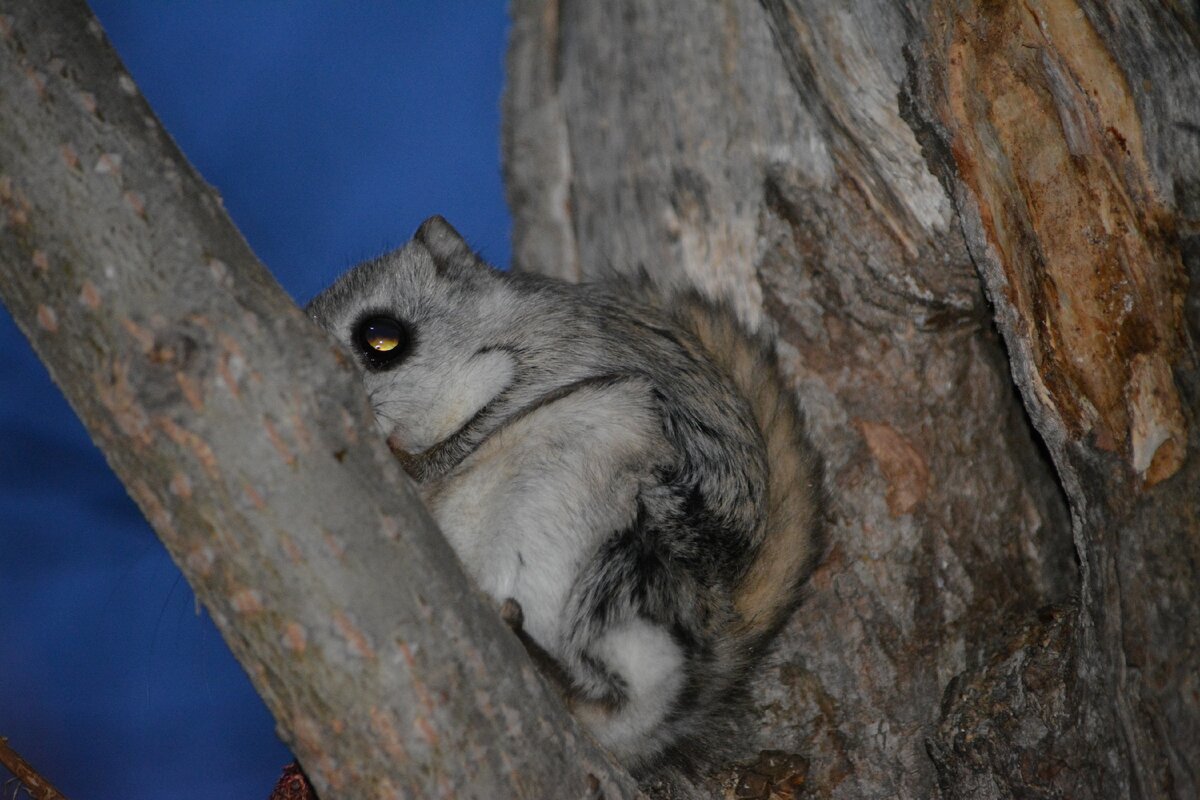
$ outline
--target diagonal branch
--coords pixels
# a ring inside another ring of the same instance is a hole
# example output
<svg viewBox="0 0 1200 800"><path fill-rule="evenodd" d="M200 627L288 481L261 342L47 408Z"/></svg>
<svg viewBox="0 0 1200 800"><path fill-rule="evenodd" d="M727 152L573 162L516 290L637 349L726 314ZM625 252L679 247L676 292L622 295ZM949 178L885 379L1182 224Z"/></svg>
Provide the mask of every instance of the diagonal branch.
<svg viewBox="0 0 1200 800"><path fill-rule="evenodd" d="M632 781L589 742L542 685L519 645L469 582L373 427L368 405L349 362L302 314L256 260L221 208L220 199L193 171L162 129L107 43L100 27L80 0L16 4L0 20L0 291L8 308L209 611L275 716L283 739L294 749L325 798L417 796L506 797L586 797L598 786L610 797L634 795Z"/></svg>
<svg viewBox="0 0 1200 800"><path fill-rule="evenodd" d="M24 759L10 747L6 738L0 736L0 765L12 774L33 800L66 800L66 798ZM13 797L17 796L14 790Z"/></svg>

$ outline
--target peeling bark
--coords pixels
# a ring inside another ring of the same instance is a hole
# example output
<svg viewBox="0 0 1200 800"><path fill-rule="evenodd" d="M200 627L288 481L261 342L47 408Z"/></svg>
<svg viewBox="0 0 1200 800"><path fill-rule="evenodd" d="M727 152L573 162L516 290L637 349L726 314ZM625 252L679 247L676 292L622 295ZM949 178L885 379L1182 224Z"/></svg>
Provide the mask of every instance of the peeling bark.
<svg viewBox="0 0 1200 800"><path fill-rule="evenodd" d="M1064 435L1076 440L1091 435L1097 448L1121 454L1147 486L1167 479L1181 468L1189 434L1170 371L1184 353L1183 296L1186 285L1170 197L1156 190L1131 84L1087 18L1072 1L961 8L954 4L935 9L930 23L944 62L929 65L945 72L940 123L946 128L956 176L974 202L989 256L1004 274L989 275L988 287L997 305L1008 307L1006 326L1019 326L1020 345L1032 368L1030 389L1039 407L1056 410Z"/></svg>
<svg viewBox="0 0 1200 800"><path fill-rule="evenodd" d="M82 1L48 0L9 6L0 18L0 291L9 310L184 573L275 716L280 732L325 797L549 797L634 796L637 788L583 735L540 681L518 643L468 581L376 431L368 402L350 360L306 318L257 262L220 207L220 199L193 171L158 124Z"/></svg>
<svg viewBox="0 0 1200 800"><path fill-rule="evenodd" d="M928 61L913 74L934 148L949 155L936 165L956 197L970 246L1009 348L1014 376L1069 498L1082 581L1069 635L1058 644L1058 657L1069 667L1031 696L1065 697L1073 731L1052 730L1036 751L1044 764L1071 764L1005 780L1025 746L1005 734L965 779L963 765L976 759L943 731L935 741L945 757L940 770L947 796L974 796L970 780L993 779L1001 797L1024 793L1084 797L1194 797L1200 789L1200 696L1197 692L1200 638L1188 621L1200 610L1200 468L1196 463L1197 362L1194 333L1198 270L1196 242L1200 217L1200 138L1195 135L1200 109L1200 21L1196 7L1121 2L1108 5L1049 1L973 10L954 3L934 4L924 51ZM995 662L969 679L985 694L996 690ZM948 709L951 716L979 717L973 699L960 695Z"/></svg>
<svg viewBox="0 0 1200 800"><path fill-rule="evenodd" d="M1102 4L1050 0L1010 3L778 0L730 0L698 9L687 2L580 3L516 0L509 60L504 150L518 266L579 279L639 268L731 298L744 317L771 323L823 457L832 504L832 548L756 689L757 746L785 750L808 758L807 790L820 797L1195 796L1200 765L1200 651L1193 621L1200 611L1195 337L1200 329L1200 25L1194 5L1123 1ZM723 790L717 780L682 793L708 797Z"/></svg>

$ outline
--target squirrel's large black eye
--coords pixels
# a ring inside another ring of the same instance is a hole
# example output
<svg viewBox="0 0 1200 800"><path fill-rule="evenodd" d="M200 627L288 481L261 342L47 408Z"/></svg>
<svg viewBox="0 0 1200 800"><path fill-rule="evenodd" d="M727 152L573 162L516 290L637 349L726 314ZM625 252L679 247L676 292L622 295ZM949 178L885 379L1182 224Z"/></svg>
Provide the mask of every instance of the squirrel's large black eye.
<svg viewBox="0 0 1200 800"><path fill-rule="evenodd" d="M381 315L364 318L356 327L353 334L354 344L363 356L368 366L378 370L397 365L411 350L411 336L407 326L393 318Z"/></svg>

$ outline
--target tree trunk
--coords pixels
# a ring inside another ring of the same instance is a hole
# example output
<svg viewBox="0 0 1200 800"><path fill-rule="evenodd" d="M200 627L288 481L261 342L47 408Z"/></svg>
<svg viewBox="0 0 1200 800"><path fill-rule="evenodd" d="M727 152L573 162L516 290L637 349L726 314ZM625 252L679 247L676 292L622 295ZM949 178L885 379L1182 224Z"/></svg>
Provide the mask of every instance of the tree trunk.
<svg viewBox="0 0 1200 800"><path fill-rule="evenodd" d="M504 148L517 266L577 279L641 267L732 299L746 318L770 323L826 464L832 546L756 688L759 746L807 756L811 791L821 797L1196 797L1200 786L1200 466L1197 451L1200 230L1200 13L1194 3L1047 0L1013 3L779 0L561 2L514 0Z"/></svg>
<svg viewBox="0 0 1200 800"><path fill-rule="evenodd" d="M105 41L100 26L79 0L10 4L0 19L0 290L10 311L205 605L277 720L281 736L292 747L326 799L363 797L551 797L632 796L633 783L584 737L537 677L518 643L468 581L376 431L368 402L351 362L303 315L257 262L220 207L220 200L183 160Z"/></svg>

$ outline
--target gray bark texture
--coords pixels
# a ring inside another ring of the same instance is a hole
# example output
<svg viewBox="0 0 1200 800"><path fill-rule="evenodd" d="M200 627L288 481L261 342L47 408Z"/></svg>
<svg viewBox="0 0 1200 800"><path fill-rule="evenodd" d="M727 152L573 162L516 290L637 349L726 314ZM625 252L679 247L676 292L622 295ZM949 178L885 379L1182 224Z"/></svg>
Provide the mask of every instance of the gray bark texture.
<svg viewBox="0 0 1200 800"><path fill-rule="evenodd" d="M518 267L582 280L638 268L730 298L747 319L770 324L826 465L831 547L756 687L754 735L744 748L781 750L807 769L787 780L744 766L682 794L780 798L797 785L814 797L1079 798L1200 797L1200 465L1198 458L1200 287L1200 9L1193 3L1150 0L987 2L960 0L727 0L699 4L690 0L514 0L503 149Z"/></svg>
<svg viewBox="0 0 1200 800"><path fill-rule="evenodd" d="M370 408L351 362L296 306L257 262L222 210L219 197L192 170L159 125L81 0L40 0L6 5L0 12L0 291L9 310L181 568L275 716L281 737L292 747L325 799L416 797L629 797L637 788L578 729L541 682L517 641L470 584L375 429Z"/></svg>

